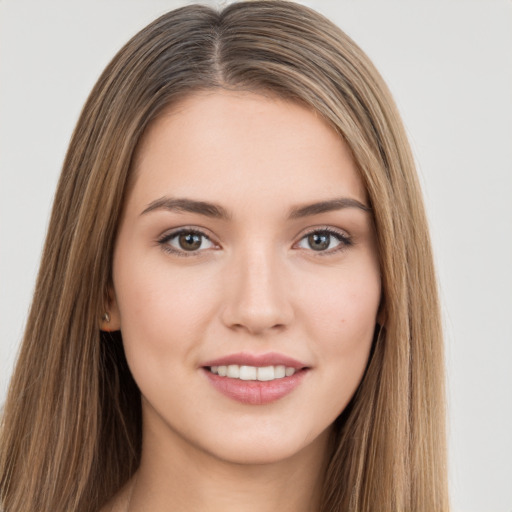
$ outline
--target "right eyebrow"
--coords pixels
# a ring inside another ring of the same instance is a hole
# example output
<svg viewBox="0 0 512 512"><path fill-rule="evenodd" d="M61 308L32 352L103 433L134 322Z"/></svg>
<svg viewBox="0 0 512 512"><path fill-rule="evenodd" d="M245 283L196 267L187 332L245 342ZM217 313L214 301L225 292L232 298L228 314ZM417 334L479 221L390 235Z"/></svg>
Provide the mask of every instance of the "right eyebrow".
<svg viewBox="0 0 512 512"><path fill-rule="evenodd" d="M172 198L165 196L150 203L140 214L143 215L156 210L162 210L178 212L186 212L195 213L209 217L227 220L231 217L227 211L222 206L212 203L184 198Z"/></svg>

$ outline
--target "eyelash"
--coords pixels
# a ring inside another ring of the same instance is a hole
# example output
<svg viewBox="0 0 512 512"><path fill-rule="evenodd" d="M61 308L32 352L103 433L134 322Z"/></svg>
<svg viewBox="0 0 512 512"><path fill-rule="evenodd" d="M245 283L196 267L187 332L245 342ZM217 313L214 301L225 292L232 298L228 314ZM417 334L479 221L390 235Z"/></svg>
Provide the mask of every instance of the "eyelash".
<svg viewBox="0 0 512 512"><path fill-rule="evenodd" d="M313 234L326 234L331 237L333 237L339 241L339 245L332 249L323 251L316 251L313 249L308 249L313 253L318 256L328 256L342 251L353 245L353 239L345 233L334 229L330 227L317 227L309 230L300 238L299 242L300 242L309 236Z"/></svg>
<svg viewBox="0 0 512 512"><path fill-rule="evenodd" d="M157 240L157 242L165 252L182 257L198 256L203 251L187 251L183 249L176 249L169 245L169 242L183 234L197 235L198 236L209 241L214 244L210 237L203 232L199 230L192 228L180 228L180 229L164 235Z"/></svg>
<svg viewBox="0 0 512 512"><path fill-rule="evenodd" d="M168 233L159 238L157 242L165 252L182 257L191 257L200 255L206 249L187 251L183 249L176 249L169 245L169 242L183 234L196 235L210 242L215 245L211 238L202 231L192 228L180 228L179 230ZM300 239L298 243L305 239L312 234L321 234L333 237L340 243L334 249L316 251L311 248L307 250L318 256L325 256L334 254L340 252L353 245L351 237L342 232L329 227L317 227L306 232Z"/></svg>

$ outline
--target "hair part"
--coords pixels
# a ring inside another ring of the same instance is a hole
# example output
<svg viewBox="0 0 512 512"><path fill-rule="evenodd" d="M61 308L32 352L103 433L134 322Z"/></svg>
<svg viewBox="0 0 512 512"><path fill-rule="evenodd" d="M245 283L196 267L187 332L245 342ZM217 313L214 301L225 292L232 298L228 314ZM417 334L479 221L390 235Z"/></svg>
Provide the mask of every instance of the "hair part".
<svg viewBox="0 0 512 512"><path fill-rule="evenodd" d="M383 290L382 305L386 320L376 337L367 371L352 401L338 419L333 436L333 453L326 473L322 512L416 511L448 511L445 456L444 393L444 367L439 306L427 224L414 164L399 114L383 80L362 50L330 21L302 5L276 0L233 3L219 12L204 6L187 6L165 14L133 37L107 66L87 100L70 143L57 190L31 310L4 411L0 436L0 506L9 511L96 511L132 476L140 461L142 427L139 392L126 364L120 333L100 333L98 325L107 304L116 231L128 187L134 178L132 170L133 154L146 128L165 108L198 91L220 88L266 92L305 105L323 117L349 145L367 191L375 222Z"/></svg>

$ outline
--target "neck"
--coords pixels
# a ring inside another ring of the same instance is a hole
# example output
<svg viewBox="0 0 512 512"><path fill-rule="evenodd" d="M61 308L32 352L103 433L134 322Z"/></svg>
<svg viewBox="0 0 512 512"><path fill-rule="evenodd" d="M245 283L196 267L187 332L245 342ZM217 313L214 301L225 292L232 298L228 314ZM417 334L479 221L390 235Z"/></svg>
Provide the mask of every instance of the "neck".
<svg viewBox="0 0 512 512"><path fill-rule="evenodd" d="M165 443L161 437L151 432L144 436L141 465L134 478L128 508L129 512L150 510L156 512L241 512L310 512L320 510L320 501L328 444L328 432L324 433L301 451L284 460L255 464L243 464L226 461L193 447L180 438L167 435Z"/></svg>

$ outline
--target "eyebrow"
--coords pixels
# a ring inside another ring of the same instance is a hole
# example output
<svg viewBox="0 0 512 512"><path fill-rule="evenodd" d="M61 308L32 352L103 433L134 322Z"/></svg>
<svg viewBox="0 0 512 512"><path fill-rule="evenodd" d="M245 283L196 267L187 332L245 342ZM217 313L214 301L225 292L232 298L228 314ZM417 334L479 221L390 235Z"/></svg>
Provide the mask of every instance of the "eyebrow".
<svg viewBox="0 0 512 512"><path fill-rule="evenodd" d="M141 214L141 216L156 210L162 210L178 212L186 212L195 213L209 217L225 220L231 219L231 215L226 209L219 205L213 203L183 198L179 198L161 197L148 205ZM369 213L372 209L358 200L351 198L343 197L294 207L289 211L288 218L293 219L303 218L327 212L339 210L347 208L356 208Z"/></svg>
<svg viewBox="0 0 512 512"><path fill-rule="evenodd" d="M178 198L162 197L150 203L140 215L143 215L156 210L164 210L178 212L187 212L200 214L209 217L227 220L231 217L229 213L224 208L219 205L207 202L194 200L183 198Z"/></svg>
<svg viewBox="0 0 512 512"><path fill-rule="evenodd" d="M327 212L339 210L347 208L356 208L369 213L372 209L359 201L352 198L343 197L314 203L306 205L292 208L289 213L289 218L294 219L315 215Z"/></svg>

